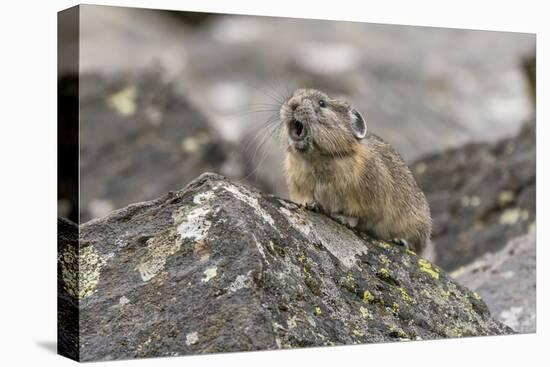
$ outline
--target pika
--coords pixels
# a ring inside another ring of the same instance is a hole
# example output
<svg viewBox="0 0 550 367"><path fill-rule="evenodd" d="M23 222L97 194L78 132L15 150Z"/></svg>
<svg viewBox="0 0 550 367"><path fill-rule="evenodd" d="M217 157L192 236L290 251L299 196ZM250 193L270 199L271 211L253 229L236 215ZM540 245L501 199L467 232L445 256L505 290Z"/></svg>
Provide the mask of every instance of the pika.
<svg viewBox="0 0 550 367"><path fill-rule="evenodd" d="M297 89L280 108L281 138L286 151L285 172L290 199L311 209L318 210L349 226L378 238L395 242L421 253L430 239L432 224L429 206L425 196L418 186L411 172L397 151L388 143L376 135L368 131L366 121L360 113L344 100L330 98L326 93L312 89Z"/></svg>

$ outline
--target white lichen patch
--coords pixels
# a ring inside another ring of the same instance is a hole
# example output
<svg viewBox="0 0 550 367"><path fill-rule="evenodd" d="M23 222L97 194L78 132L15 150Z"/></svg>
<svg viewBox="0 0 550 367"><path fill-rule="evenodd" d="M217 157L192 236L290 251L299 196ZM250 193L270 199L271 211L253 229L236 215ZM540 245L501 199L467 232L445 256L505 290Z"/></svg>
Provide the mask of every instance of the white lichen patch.
<svg viewBox="0 0 550 367"><path fill-rule="evenodd" d="M311 228L306 220L297 213L289 210L285 207L280 207L279 209L281 212L287 219L292 226L300 232L306 237L310 237L309 236L311 232Z"/></svg>
<svg viewBox="0 0 550 367"><path fill-rule="evenodd" d="M519 208L512 208L504 211L501 215L499 219L500 224L505 225L513 226L514 225L520 220L525 221L529 218L529 213L527 210L523 210Z"/></svg>
<svg viewBox="0 0 550 367"><path fill-rule="evenodd" d="M186 345L188 346L196 344L199 341L198 332L193 332L186 335Z"/></svg>
<svg viewBox="0 0 550 367"><path fill-rule="evenodd" d="M316 242L320 243L334 256L344 265L348 268L356 267L356 262L357 256L368 253L368 247L356 236L348 229L340 227L335 231L334 223L327 223L332 220L324 217L321 221L315 222L312 228L312 235L316 238Z"/></svg>
<svg viewBox="0 0 550 367"><path fill-rule="evenodd" d="M114 93L107 97L106 102L108 106L116 111L121 115L126 117L133 115L136 111L136 106L137 90L134 86L130 86L123 89Z"/></svg>
<svg viewBox="0 0 550 367"><path fill-rule="evenodd" d="M206 219L206 214L210 212L210 208L205 206L200 206L192 209L186 207L182 207L175 211L173 215L174 222L177 227L177 232L181 239L192 239L196 241L203 240L207 235L212 222Z"/></svg>
<svg viewBox="0 0 550 367"><path fill-rule="evenodd" d="M217 276L217 267L215 266L213 267L208 268L203 272L205 276L205 277L200 280L203 282L208 282L212 279Z"/></svg>
<svg viewBox="0 0 550 367"><path fill-rule="evenodd" d="M285 216L290 224L312 242L322 244L330 253L341 261L346 267L350 268L355 265L356 257L367 252L367 248L362 241L355 236L349 229L338 227L337 230L333 221L327 218L318 216L313 221L307 220L302 212L290 210L285 206L279 208L280 212Z"/></svg>
<svg viewBox="0 0 550 367"><path fill-rule="evenodd" d="M61 255L60 261L61 265L61 273L65 289L70 296L80 299L90 296L96 292L96 288L99 281L101 268L105 265L105 261L91 244L81 246L77 255L77 248L72 246L67 248Z"/></svg>
<svg viewBox="0 0 550 367"><path fill-rule="evenodd" d="M148 281L156 276L164 267L168 258L179 250L181 246L181 242L177 240L174 230L170 230L165 233L147 240L147 252L140 260L140 264L135 268L138 270L143 281Z"/></svg>
<svg viewBox="0 0 550 367"><path fill-rule="evenodd" d="M250 270L246 275L238 275L232 283L227 288L228 293L231 294L236 292L241 289L250 287L249 286L249 279L251 272Z"/></svg>
<svg viewBox="0 0 550 367"><path fill-rule="evenodd" d="M262 257L266 262L268 265L269 263L269 261L268 261L263 247L261 243L259 242L254 234L252 234L252 236L254 240L256 246L259 252Z"/></svg>
<svg viewBox="0 0 550 367"><path fill-rule="evenodd" d="M193 197L193 202L198 205L201 205L209 201L215 197L215 195L214 191L205 191L207 192L202 192L198 194Z"/></svg>
<svg viewBox="0 0 550 367"><path fill-rule="evenodd" d="M365 319L371 318L368 308L361 306L360 309L361 316Z"/></svg>
<svg viewBox="0 0 550 367"><path fill-rule="evenodd" d="M288 330L290 330L297 327L296 316L293 316L288 319L287 320L287 324Z"/></svg>
<svg viewBox="0 0 550 367"><path fill-rule="evenodd" d="M129 303L130 303L130 301L127 297L123 296L121 297L120 297L118 305L122 307L123 306L124 306Z"/></svg>
<svg viewBox="0 0 550 367"><path fill-rule="evenodd" d="M238 199L244 202L253 208L256 212L264 221L268 223L275 229L274 223L275 224L274 220L269 213L262 208L259 203L258 200L254 194L248 190L244 188L238 188L230 184L224 184L223 188L227 191L231 193Z"/></svg>

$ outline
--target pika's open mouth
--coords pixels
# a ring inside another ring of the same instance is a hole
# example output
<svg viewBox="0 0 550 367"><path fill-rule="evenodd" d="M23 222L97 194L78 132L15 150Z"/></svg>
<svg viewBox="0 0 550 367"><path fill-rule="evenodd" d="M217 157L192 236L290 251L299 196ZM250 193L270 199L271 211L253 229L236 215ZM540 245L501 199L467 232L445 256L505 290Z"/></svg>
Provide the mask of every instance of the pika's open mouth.
<svg viewBox="0 0 550 367"><path fill-rule="evenodd" d="M290 138L295 141L299 141L303 140L306 136L306 129L303 123L295 119L293 119L289 122L288 129Z"/></svg>

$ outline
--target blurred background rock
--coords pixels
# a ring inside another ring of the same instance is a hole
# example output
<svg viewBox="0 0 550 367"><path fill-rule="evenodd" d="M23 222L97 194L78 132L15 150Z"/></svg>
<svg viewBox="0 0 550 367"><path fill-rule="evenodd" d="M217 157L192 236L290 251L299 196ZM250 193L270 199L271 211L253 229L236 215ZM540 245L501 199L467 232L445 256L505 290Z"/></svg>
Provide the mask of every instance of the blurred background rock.
<svg viewBox="0 0 550 367"><path fill-rule="evenodd" d="M447 270L457 270L487 253L499 252L513 238L535 230L535 203L535 36L531 34L266 17L161 11L85 5L81 6L80 31L81 223L134 202L153 199L170 190L179 189L203 171L213 171L248 182L265 191L287 197L282 168L282 151L261 127L276 118L281 100L297 87L316 87L336 96L344 96L366 116L370 129L394 145L411 165L432 206L434 225L435 261ZM60 213L71 211L71 204L60 200ZM70 90L70 76L64 76L63 90Z"/></svg>

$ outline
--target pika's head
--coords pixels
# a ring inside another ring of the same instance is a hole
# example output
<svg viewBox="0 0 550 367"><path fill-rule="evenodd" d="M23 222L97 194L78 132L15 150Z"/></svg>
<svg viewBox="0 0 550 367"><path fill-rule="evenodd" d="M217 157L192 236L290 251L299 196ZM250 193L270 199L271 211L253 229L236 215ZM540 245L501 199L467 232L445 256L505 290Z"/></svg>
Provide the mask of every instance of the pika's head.
<svg viewBox="0 0 550 367"><path fill-rule="evenodd" d="M367 132L367 125L361 114L349 105L346 101L331 98L323 92L313 89L297 89L287 101L282 105L280 112L280 119L286 131L286 141L288 149L291 153L335 157L346 155L352 152L360 140L364 138Z"/></svg>

